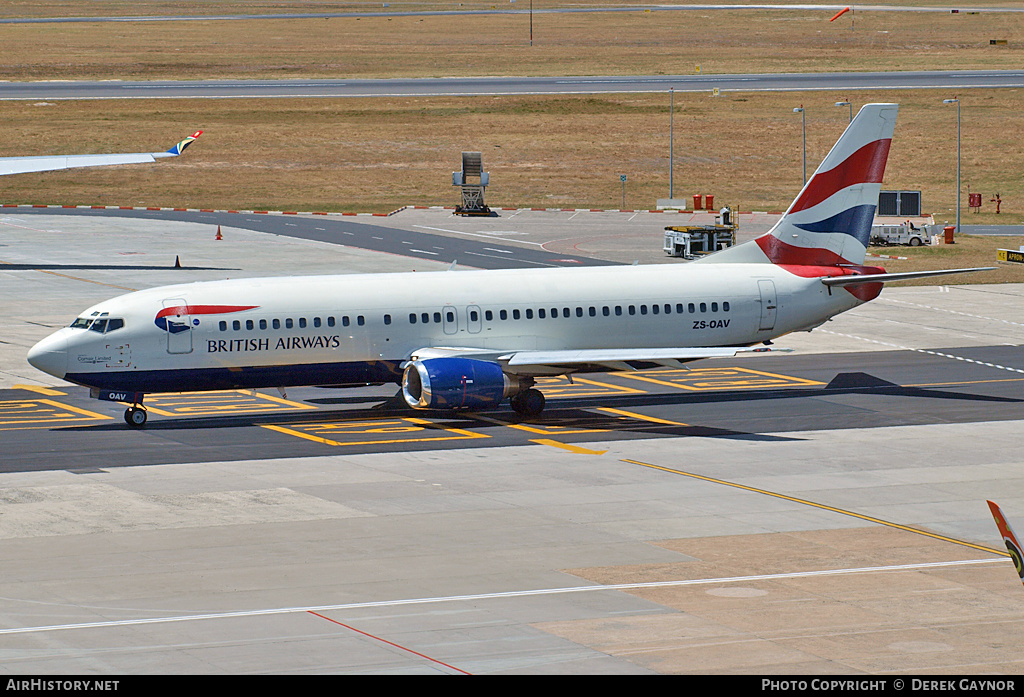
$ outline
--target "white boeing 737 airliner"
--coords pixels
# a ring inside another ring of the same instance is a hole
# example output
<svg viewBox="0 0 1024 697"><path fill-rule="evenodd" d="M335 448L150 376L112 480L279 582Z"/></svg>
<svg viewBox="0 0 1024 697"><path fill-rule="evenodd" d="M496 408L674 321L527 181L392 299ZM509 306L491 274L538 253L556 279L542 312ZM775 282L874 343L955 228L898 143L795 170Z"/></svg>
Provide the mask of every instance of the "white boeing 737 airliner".
<svg viewBox="0 0 1024 697"><path fill-rule="evenodd" d="M314 385L400 384L407 405L417 409L487 409L510 397L513 409L523 415L537 415L544 407L544 395L532 386L539 376L671 366L702 358L733 356L793 331L808 331L835 315L875 298L886 281L968 270L892 274L862 265L898 110L896 104L869 104L861 110L778 223L766 235L686 265L667 265L239 279L169 286L135 292L96 305L29 350L28 362L49 374L91 388L93 397L128 403L125 422L138 428L146 422L145 393Z"/></svg>

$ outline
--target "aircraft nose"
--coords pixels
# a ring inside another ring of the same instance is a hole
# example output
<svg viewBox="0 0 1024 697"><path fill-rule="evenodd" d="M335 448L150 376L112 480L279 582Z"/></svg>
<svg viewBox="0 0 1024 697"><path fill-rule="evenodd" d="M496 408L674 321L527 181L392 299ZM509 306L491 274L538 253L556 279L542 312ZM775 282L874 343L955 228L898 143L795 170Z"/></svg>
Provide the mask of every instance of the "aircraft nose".
<svg viewBox="0 0 1024 697"><path fill-rule="evenodd" d="M28 362L37 369L56 377L63 379L67 372L67 338L62 333L58 332L42 340L30 349L27 356Z"/></svg>

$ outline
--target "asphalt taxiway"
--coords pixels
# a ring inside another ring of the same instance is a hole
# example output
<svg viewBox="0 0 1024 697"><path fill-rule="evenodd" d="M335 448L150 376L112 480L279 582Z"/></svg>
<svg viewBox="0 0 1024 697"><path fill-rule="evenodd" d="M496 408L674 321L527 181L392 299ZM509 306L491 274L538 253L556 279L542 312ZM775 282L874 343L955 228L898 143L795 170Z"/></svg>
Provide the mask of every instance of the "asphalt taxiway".
<svg viewBox="0 0 1024 697"><path fill-rule="evenodd" d="M693 370L589 375L547 383L549 407L542 418L522 422L507 408L460 416L375 409L395 388L155 396L148 429L132 432L120 421L120 409L34 371L23 359L28 347L93 302L134 288L235 275L447 269L451 262L225 225L218 241L213 223L45 215L0 215L0 273L0 543L6 569L0 581L0 650L11 673L736 673L1020 673L1024 617L1020 585L984 502L993 498L1024 528L1024 284L894 288L812 333L780 339L794 354L697 363ZM666 214L529 212L472 222L434 209L360 220L399 244L421 233L508 249L626 262L631 251L644 262L682 263L658 255Z"/></svg>

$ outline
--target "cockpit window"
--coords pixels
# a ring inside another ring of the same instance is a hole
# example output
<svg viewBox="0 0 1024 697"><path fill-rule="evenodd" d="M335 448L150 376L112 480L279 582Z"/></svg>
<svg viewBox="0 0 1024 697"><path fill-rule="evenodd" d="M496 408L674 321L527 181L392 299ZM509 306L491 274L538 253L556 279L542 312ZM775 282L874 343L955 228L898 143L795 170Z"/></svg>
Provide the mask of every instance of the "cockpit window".
<svg viewBox="0 0 1024 697"><path fill-rule="evenodd" d="M71 324L71 328L80 329L87 329L102 334L111 332L124 327L124 320L121 318L108 318L105 314L99 318L93 317L79 317Z"/></svg>

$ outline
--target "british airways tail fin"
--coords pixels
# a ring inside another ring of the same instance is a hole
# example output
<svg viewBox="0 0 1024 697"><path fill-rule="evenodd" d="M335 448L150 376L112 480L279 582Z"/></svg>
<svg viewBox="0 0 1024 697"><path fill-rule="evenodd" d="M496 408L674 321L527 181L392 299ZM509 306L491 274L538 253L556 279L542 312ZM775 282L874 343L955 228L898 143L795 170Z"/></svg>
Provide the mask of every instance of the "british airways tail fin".
<svg viewBox="0 0 1024 697"><path fill-rule="evenodd" d="M998 505L991 501L987 501L988 505L1013 562L1020 578L1024 583L1024 563L1022 559L1021 545Z"/></svg>
<svg viewBox="0 0 1024 697"><path fill-rule="evenodd" d="M767 233L754 240L706 257L700 260L707 263L752 262L807 266L861 265L864 261L898 110L898 104L866 104L858 113L777 224Z"/></svg>

